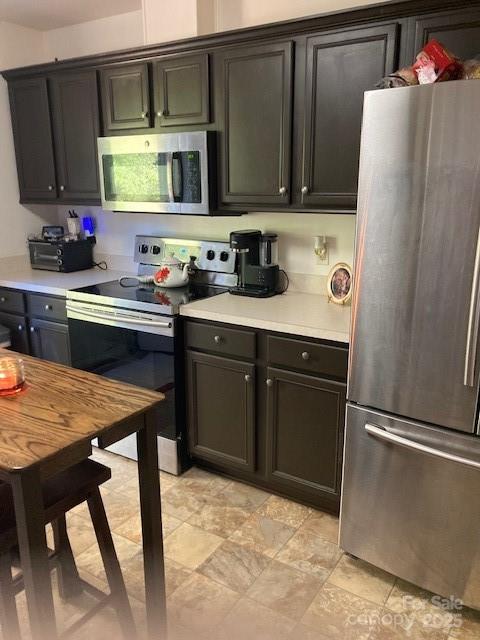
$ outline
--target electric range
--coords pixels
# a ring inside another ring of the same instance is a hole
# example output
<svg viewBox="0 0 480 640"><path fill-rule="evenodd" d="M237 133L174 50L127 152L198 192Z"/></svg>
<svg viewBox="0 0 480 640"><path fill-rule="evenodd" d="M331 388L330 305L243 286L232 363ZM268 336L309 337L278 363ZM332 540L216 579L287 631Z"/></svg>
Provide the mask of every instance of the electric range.
<svg viewBox="0 0 480 640"><path fill-rule="evenodd" d="M186 426L183 323L179 319L180 305L224 292L237 284L236 261L228 242L186 240L153 236L137 236L135 240L134 258L138 265L138 276L150 275L156 272L163 261L174 257L192 266L188 286L176 288L162 288L151 285L128 286L112 281L73 290L67 292L67 312L72 366L114 379L162 392L166 399L157 409L157 427L160 469L179 475L188 465ZM108 448L133 459L137 459L135 436L131 436ZM134 285L133 277L124 282Z"/></svg>

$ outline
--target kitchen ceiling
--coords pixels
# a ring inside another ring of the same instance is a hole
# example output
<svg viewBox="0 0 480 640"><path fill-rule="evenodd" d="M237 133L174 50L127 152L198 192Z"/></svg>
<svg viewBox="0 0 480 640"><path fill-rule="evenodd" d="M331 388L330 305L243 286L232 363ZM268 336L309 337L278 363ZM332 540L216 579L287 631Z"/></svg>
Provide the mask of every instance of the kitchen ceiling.
<svg viewBox="0 0 480 640"><path fill-rule="evenodd" d="M142 0L93 0L37 0L0 0L0 21L5 21L31 28L44 31L132 11L140 9L142 5Z"/></svg>

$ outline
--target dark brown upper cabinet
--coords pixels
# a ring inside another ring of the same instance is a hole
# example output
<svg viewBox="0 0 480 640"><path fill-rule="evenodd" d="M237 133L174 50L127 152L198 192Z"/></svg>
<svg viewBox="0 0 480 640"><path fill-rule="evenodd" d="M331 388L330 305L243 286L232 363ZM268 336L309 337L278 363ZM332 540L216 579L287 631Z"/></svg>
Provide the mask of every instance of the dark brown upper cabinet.
<svg viewBox="0 0 480 640"><path fill-rule="evenodd" d="M198 55L160 59L153 64L155 117L155 124L162 127L202 124L207 124L210 120L209 61L208 53Z"/></svg>
<svg viewBox="0 0 480 640"><path fill-rule="evenodd" d="M104 131L105 135L118 131L149 128L151 124L150 112L149 76L147 63L128 64L111 67L101 71L101 96Z"/></svg>
<svg viewBox="0 0 480 640"><path fill-rule="evenodd" d="M420 49L431 39L437 39L453 53L461 58L466 59L474 57L480 53L480 9L476 8L449 13L423 16L413 19L415 36L414 41L414 49L411 53L412 61Z"/></svg>
<svg viewBox="0 0 480 640"><path fill-rule="evenodd" d="M21 80L16 80L9 82L9 92L20 196L20 202L39 202L56 198L56 179L47 82L46 77Z"/></svg>
<svg viewBox="0 0 480 640"><path fill-rule="evenodd" d="M219 101L218 110L222 142L220 146L220 169L221 177L220 198L222 203L244 205L251 204L285 206L290 202L290 172L293 44L289 41L272 43L258 46L246 46L225 50L216 55L216 89Z"/></svg>
<svg viewBox="0 0 480 640"><path fill-rule="evenodd" d="M55 75L50 79L52 113L57 166L58 196L59 200L72 201L98 201L100 197L97 152L97 138L100 134L100 128L96 71L83 71Z"/></svg>
<svg viewBox="0 0 480 640"><path fill-rule="evenodd" d="M318 35L306 38L306 60L303 143L300 192L301 203L306 207L324 207L328 209L356 209L356 199L361 125L364 92L373 88L383 76L395 70L397 58L398 40L398 24L377 26Z"/></svg>

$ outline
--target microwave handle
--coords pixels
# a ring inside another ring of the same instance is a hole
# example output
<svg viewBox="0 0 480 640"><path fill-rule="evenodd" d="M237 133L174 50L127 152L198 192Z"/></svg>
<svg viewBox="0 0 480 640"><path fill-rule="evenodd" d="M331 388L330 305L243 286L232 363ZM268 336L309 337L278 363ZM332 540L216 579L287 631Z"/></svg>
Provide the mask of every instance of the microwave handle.
<svg viewBox="0 0 480 640"><path fill-rule="evenodd" d="M175 202L183 202L183 178L181 156L181 152L174 152L172 155L172 178L174 198ZM178 186L178 191L175 190L175 186ZM177 181L174 179L178 177Z"/></svg>
<svg viewBox="0 0 480 640"><path fill-rule="evenodd" d="M173 152L167 152L167 164L166 168L167 172L167 183L169 202L175 202L174 186L173 177Z"/></svg>

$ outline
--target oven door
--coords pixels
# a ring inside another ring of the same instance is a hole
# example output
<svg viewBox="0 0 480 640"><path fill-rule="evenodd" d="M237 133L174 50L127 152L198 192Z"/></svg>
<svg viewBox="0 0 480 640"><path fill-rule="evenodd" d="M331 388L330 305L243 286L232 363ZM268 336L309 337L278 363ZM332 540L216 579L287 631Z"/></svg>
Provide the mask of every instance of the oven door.
<svg viewBox="0 0 480 640"><path fill-rule="evenodd" d="M154 212L189 214L209 214L208 157L207 132L190 132L192 133L158 134L143 136L119 136L98 139L98 150L102 203L103 208L115 211Z"/></svg>
<svg viewBox="0 0 480 640"><path fill-rule="evenodd" d="M128 322L119 322L124 326L114 326L104 319L96 321L93 314L89 316L83 312L67 310L72 366L87 371L126 383L161 392L165 395L165 401L159 404L157 410L158 435L173 440L177 438L176 396L175 391L176 366L173 331L168 336L146 331L133 323L128 329Z"/></svg>

